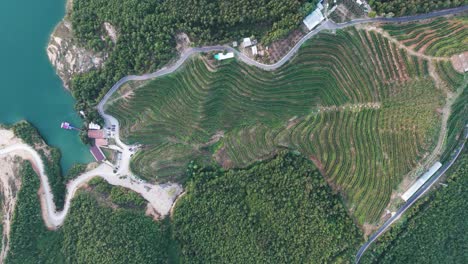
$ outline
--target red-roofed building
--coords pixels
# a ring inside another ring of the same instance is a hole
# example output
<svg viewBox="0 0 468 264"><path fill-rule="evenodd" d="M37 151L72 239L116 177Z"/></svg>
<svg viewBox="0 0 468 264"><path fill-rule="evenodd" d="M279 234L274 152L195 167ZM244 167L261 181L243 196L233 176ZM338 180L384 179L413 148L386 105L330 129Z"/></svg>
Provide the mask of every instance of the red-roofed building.
<svg viewBox="0 0 468 264"><path fill-rule="evenodd" d="M107 146L108 145L108 141L109 140L105 139L97 138L99 139L95 139L95 145L99 147L103 146Z"/></svg>
<svg viewBox="0 0 468 264"><path fill-rule="evenodd" d="M105 138L105 132L102 130L88 130L88 137L94 139L101 139Z"/></svg>
<svg viewBox="0 0 468 264"><path fill-rule="evenodd" d="M90 149L90 151L94 158L95 158L97 162L101 162L101 161L105 160L105 156L99 147L95 146L92 146Z"/></svg>

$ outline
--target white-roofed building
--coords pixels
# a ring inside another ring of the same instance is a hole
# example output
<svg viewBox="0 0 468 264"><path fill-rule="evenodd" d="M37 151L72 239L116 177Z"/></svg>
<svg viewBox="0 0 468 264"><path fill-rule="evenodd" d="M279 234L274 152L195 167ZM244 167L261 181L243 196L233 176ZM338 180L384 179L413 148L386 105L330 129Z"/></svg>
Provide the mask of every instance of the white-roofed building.
<svg viewBox="0 0 468 264"><path fill-rule="evenodd" d="M252 42L250 38L245 38L244 37L243 42L242 44L244 48L246 48L252 46Z"/></svg>
<svg viewBox="0 0 468 264"><path fill-rule="evenodd" d="M257 55L258 53L257 46L252 46L251 50L252 48L252 55Z"/></svg>
<svg viewBox="0 0 468 264"><path fill-rule="evenodd" d="M234 58L234 53L232 52L228 52L230 53L222 54L224 53L219 53L214 56L215 59L220 61L231 58Z"/></svg>
<svg viewBox="0 0 468 264"><path fill-rule="evenodd" d="M413 196L413 194L417 192L432 175L443 166L440 162L436 162L433 166L416 181L401 197L404 201L406 201Z"/></svg>
<svg viewBox="0 0 468 264"><path fill-rule="evenodd" d="M308 29L308 30L312 30L314 28L318 25L325 19L319 8L317 8L303 20L303 22Z"/></svg>
<svg viewBox="0 0 468 264"><path fill-rule="evenodd" d="M324 5L323 7L322 3L319 2L317 5L317 7L319 10L323 10L324 9Z"/></svg>
<svg viewBox="0 0 468 264"><path fill-rule="evenodd" d="M97 130L101 129L101 125L100 127L99 125L92 122L90 124L89 122L88 128L93 130Z"/></svg>

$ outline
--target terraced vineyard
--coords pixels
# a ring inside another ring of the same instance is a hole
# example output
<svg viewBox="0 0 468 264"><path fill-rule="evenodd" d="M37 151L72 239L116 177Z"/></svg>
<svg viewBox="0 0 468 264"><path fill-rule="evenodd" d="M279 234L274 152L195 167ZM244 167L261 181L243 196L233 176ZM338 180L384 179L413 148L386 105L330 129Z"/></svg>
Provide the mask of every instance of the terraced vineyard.
<svg viewBox="0 0 468 264"><path fill-rule="evenodd" d="M465 82L465 78L464 74L457 72L449 61L442 61L436 63L436 69L439 76L446 86L451 88L453 89L457 89L461 87L464 83ZM468 50L468 47L464 49Z"/></svg>
<svg viewBox="0 0 468 264"><path fill-rule="evenodd" d="M342 194L348 206L359 223L377 221L389 201L392 191L402 179L432 147L439 129L440 117L436 110L444 103L443 93L436 89L433 80L429 77L428 62L410 55L377 33L351 28L334 34L322 33L304 45L295 59L277 71L267 72L233 61L217 63L205 58L193 58L177 73L151 81L107 106L109 112L121 121L123 138L128 141L144 144L145 148L132 159L132 169L144 178L162 181L182 180L188 161L196 159L205 162L215 162L226 168L239 168L269 157L280 148L288 148L299 151L312 159L331 185Z"/></svg>
<svg viewBox="0 0 468 264"><path fill-rule="evenodd" d="M468 73L461 74L455 71L449 62L441 62L436 65L441 79L450 87L464 88L452 106L450 117L448 120L447 131L448 131L445 151L440 160L446 160L449 158L452 151L457 145L459 137L463 135L463 128L468 122L468 101Z"/></svg>
<svg viewBox="0 0 468 264"><path fill-rule="evenodd" d="M435 56L448 56L460 53L466 51L468 44L468 16L464 16L454 19L440 18L424 23L388 24L383 26L383 29L387 31L390 35L394 37L405 45L415 50L416 51Z"/></svg>

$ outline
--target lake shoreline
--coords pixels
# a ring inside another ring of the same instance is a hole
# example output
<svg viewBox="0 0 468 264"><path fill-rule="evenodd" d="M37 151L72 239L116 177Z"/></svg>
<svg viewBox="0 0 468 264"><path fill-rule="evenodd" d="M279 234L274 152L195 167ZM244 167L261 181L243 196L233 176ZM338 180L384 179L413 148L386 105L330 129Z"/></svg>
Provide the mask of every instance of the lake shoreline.
<svg viewBox="0 0 468 264"><path fill-rule="evenodd" d="M78 74L82 74L94 69L102 67L108 56L108 54L101 52L94 52L80 46L74 39L72 24L69 18L74 0L67 0L65 6L65 12L64 16L49 35L49 40L46 49L47 55L50 63L53 67L56 73L60 78L64 87L67 91L70 91L71 80Z"/></svg>
<svg viewBox="0 0 468 264"><path fill-rule="evenodd" d="M0 45L0 56L2 60L0 64L0 72L2 72L3 85L0 89L2 96L0 100L0 124L12 125L22 120L27 120L37 128L49 145L59 148L62 154L61 165L63 171L67 171L74 163L89 163L93 160L88 147L81 142L76 132L66 131L60 128L61 122L69 122L77 127L81 127L82 121L74 108L75 101L70 92L64 88L48 58L46 51L49 40L57 25L65 16L65 6L70 1L57 0L33 1L26 2L30 8L24 11L24 4L11 1L4 1L0 3L0 22L3 26L0 31L5 38Z"/></svg>

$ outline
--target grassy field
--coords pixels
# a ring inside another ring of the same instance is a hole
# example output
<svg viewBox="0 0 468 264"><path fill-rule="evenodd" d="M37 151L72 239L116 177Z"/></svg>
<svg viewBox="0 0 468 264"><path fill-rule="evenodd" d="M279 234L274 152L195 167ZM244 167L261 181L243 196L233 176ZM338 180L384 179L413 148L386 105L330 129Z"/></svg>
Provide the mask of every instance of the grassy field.
<svg viewBox="0 0 468 264"><path fill-rule="evenodd" d="M121 121L125 141L145 144L145 149L137 154L132 161L132 169L142 177L161 181L182 180L188 161L215 162L226 168L244 167L257 160L268 158L280 148L288 148L299 151L312 159L333 187L340 192L359 223L377 221L389 200L391 192L401 180L433 146L441 116L435 111L442 106L444 97L429 76L428 62L411 56L377 33L352 29L333 34L322 33L304 45L295 59L277 71L267 72L233 61L218 64L205 58L196 58L186 63L181 70L171 75L152 81L109 105L107 110Z"/></svg>
<svg viewBox="0 0 468 264"><path fill-rule="evenodd" d="M468 16L464 16L454 19L439 18L429 22L423 23L389 24L383 26L384 30L407 46L412 48L417 51L422 52L428 55L439 56L448 56L460 53L467 50L468 42Z"/></svg>

